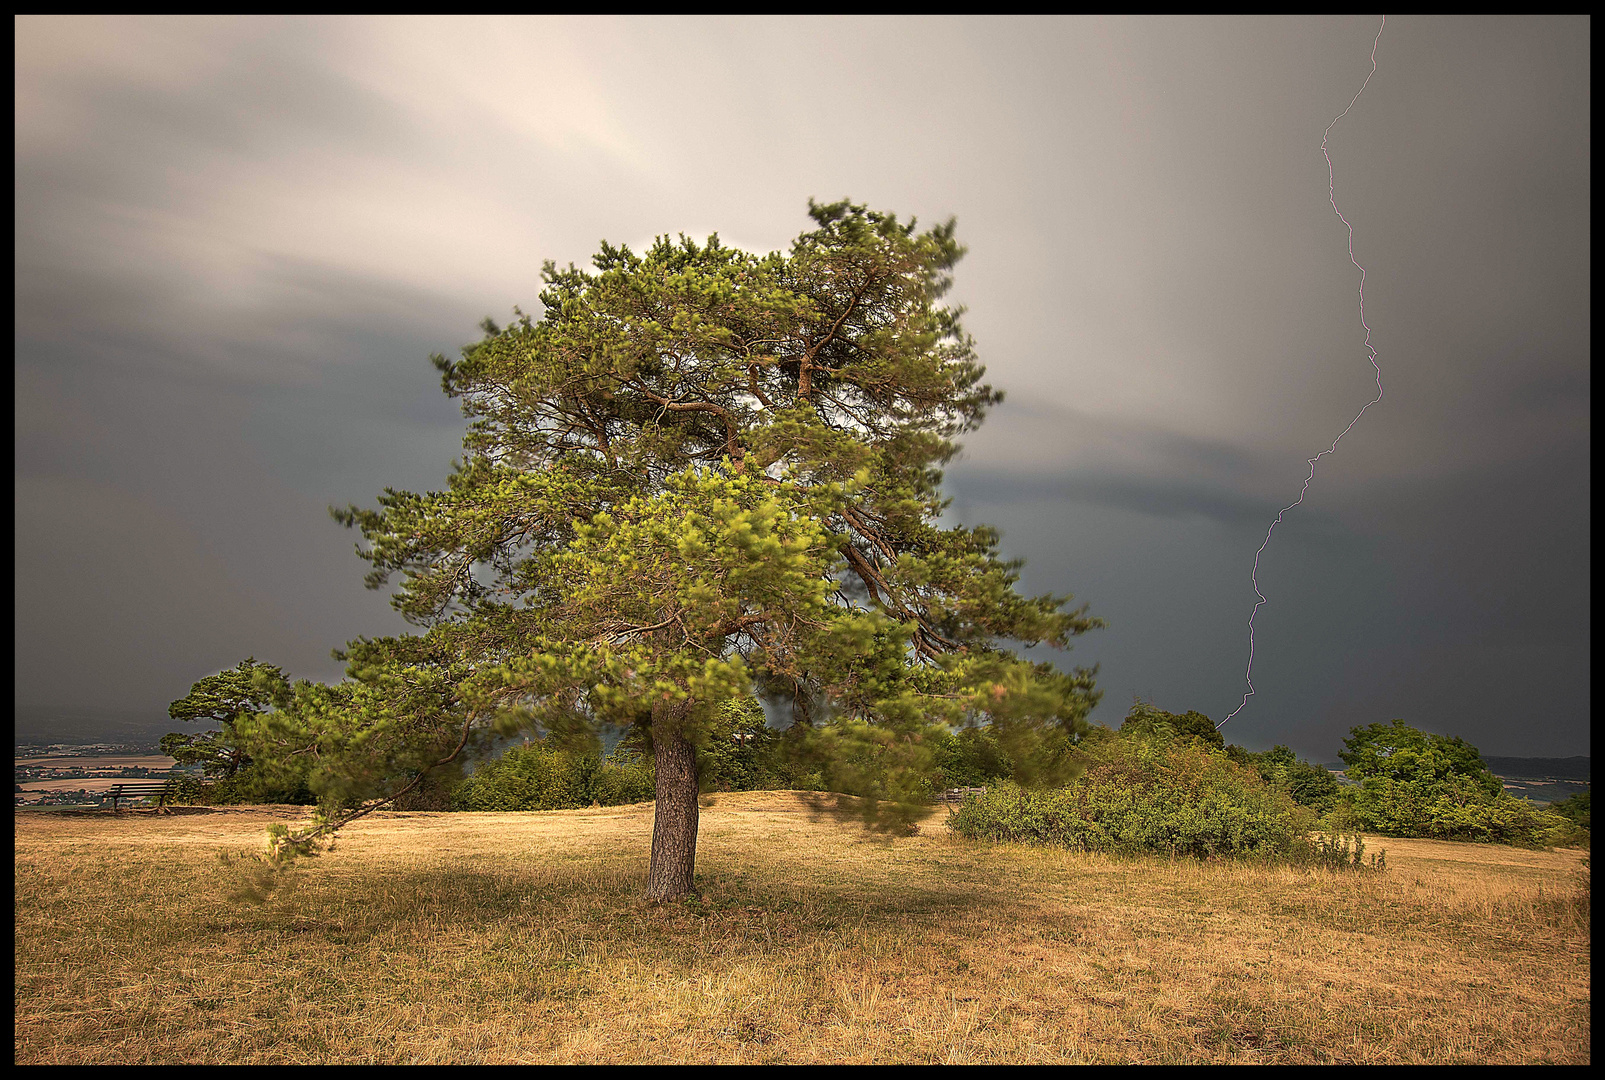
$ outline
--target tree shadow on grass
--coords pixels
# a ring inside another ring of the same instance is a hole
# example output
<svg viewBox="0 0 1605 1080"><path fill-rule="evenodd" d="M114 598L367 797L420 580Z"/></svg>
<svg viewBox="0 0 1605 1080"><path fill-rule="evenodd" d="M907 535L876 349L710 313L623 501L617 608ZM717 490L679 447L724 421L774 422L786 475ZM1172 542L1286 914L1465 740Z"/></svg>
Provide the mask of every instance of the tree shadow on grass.
<svg viewBox="0 0 1605 1080"><path fill-rule="evenodd" d="M990 888L960 881L941 883L915 882L895 887L853 880L777 882L723 867L698 875L698 894L681 902L653 906L644 901L644 867L592 862L575 865L514 866L495 869L418 868L355 873L337 870L332 862L288 870L283 888L265 890L256 900L236 898L230 906L243 931L305 933L308 926L332 927L341 944L447 934L454 937L491 938L576 934L672 954L713 936L739 939L750 929L754 946L772 946L777 933L797 941L851 927L959 926L981 908L994 918L1015 905Z"/></svg>

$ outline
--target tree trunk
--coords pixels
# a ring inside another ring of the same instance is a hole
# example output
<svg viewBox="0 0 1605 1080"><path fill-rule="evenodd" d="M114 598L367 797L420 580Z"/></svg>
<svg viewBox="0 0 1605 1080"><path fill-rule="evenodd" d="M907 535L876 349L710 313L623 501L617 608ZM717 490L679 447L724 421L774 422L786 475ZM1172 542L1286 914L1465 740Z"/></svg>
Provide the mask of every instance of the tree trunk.
<svg viewBox="0 0 1605 1080"><path fill-rule="evenodd" d="M662 703L653 709L652 736L656 780L654 830L646 894L648 901L659 902L677 900L694 892L694 867L699 817L698 788L694 747L686 740L683 728L687 708L684 703Z"/></svg>

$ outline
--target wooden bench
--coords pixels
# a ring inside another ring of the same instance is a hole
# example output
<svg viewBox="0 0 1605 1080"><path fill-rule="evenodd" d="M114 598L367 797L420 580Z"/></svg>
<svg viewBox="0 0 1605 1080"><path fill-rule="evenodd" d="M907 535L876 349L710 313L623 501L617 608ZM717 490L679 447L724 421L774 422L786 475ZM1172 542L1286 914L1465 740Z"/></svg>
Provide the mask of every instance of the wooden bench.
<svg viewBox="0 0 1605 1080"><path fill-rule="evenodd" d="M105 793L112 801L112 808L116 812L118 800L144 798L154 795L159 796L158 809L164 809L166 798L173 793L177 785L174 780L153 780L120 782L116 784Z"/></svg>
<svg viewBox="0 0 1605 1080"><path fill-rule="evenodd" d="M969 787L949 789L937 795L937 801L946 803L951 802L961 803L972 797L986 794L987 788L983 787Z"/></svg>

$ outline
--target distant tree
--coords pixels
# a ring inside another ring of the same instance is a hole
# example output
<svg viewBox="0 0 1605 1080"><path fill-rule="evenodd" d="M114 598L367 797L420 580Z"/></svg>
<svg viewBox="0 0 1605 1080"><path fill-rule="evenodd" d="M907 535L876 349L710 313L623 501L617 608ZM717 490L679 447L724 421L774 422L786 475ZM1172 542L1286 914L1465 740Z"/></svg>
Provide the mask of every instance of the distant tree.
<svg viewBox="0 0 1605 1080"><path fill-rule="evenodd" d="M220 725L218 729L189 733L169 733L160 740L161 750L181 765L199 765L206 776L225 779L232 778L253 763L243 745L238 727L240 722L287 705L292 690L280 667L255 662L253 657L243 661L234 668L195 682L187 696L170 704L169 715L174 720Z"/></svg>
<svg viewBox="0 0 1605 1080"><path fill-rule="evenodd" d="M868 797L861 804L883 824L904 824L924 812L936 733L974 724L989 729L1022 782L1060 778L1075 766L1069 750L1096 698L1091 670L1068 673L1017 656L1014 643L1068 648L1071 638L1101 624L1061 596L1022 597L1016 590L1020 563L1002 558L994 528L940 525L942 467L1001 394L988 387L957 309L940 304L961 253L951 222L927 230L847 202L809 207L815 226L783 253L755 256L719 244L661 240L643 255L604 243L591 272L546 265L543 317L494 325L457 360L435 357L446 390L471 418L464 458L441 493L384 492L377 508L336 512L366 538L370 588L401 578L393 605L428 631L415 647L439 658L425 671L397 655L348 687L303 692L279 738L281 752L311 754L333 827L387 792L381 781L447 752L494 724L522 726L548 740L583 741L605 724L629 729L655 762L656 812L646 896L669 901L693 890L700 761L721 756L720 709L757 693L794 716L792 746L811 756L826 787ZM426 682L433 712L413 709Z"/></svg>
<svg viewBox="0 0 1605 1080"><path fill-rule="evenodd" d="M708 725L706 741L698 748L699 789L703 791L738 791L772 789L784 786L787 771L780 757L783 747L782 733L767 724L764 711L755 697L731 698L716 709Z"/></svg>
<svg viewBox="0 0 1605 1080"><path fill-rule="evenodd" d="M1476 748L1458 736L1448 737L1426 733L1408 726L1403 719L1395 719L1388 724L1378 723L1352 729L1340 754L1347 777L1362 783L1369 777L1385 777L1413 782L1455 776L1467 778L1491 797L1503 791L1503 784L1487 767Z"/></svg>
<svg viewBox="0 0 1605 1080"><path fill-rule="evenodd" d="M1275 745L1270 750L1250 755L1251 762L1266 781L1288 792L1295 803L1324 813L1336 807L1340 797L1340 786L1335 776L1326 768L1300 759L1285 745Z"/></svg>
<svg viewBox="0 0 1605 1080"><path fill-rule="evenodd" d="M1175 738L1191 740L1216 749L1224 749L1225 739L1210 718L1199 712L1190 710L1182 714L1175 714L1159 709L1151 703L1135 700L1119 730L1123 734L1128 736L1169 739Z"/></svg>
<svg viewBox="0 0 1605 1080"><path fill-rule="evenodd" d="M1590 830L1591 791L1585 790L1558 802L1551 803L1549 809L1581 828Z"/></svg>
<svg viewBox="0 0 1605 1080"><path fill-rule="evenodd" d="M1352 794L1352 809L1363 827L1388 835L1530 844L1546 843L1565 822L1561 817L1505 793L1502 782L1488 770L1476 749L1462 739L1425 733L1397 719L1388 724L1378 723L1352 729L1341 755L1348 776L1360 785Z"/></svg>

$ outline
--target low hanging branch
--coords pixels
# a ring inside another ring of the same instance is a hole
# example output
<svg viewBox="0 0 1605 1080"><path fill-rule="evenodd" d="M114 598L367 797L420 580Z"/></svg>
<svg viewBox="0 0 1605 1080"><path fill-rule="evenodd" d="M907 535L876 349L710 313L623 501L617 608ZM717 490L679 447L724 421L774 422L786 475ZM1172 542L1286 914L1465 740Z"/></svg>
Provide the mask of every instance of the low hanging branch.
<svg viewBox="0 0 1605 1080"><path fill-rule="evenodd" d="M450 754L421 770L405 786L388 796L371 802L343 816L333 819L325 818L320 810L314 816L314 827L305 833L295 833L282 823L269 826L269 857L271 862L284 863L295 857L313 855L315 843L325 837L332 837L341 828L380 809L413 790L431 772L454 761L466 746L474 723L479 714L471 711L464 723L460 740Z"/></svg>

